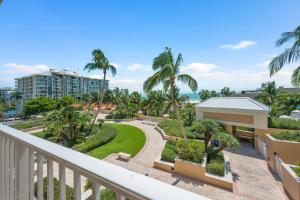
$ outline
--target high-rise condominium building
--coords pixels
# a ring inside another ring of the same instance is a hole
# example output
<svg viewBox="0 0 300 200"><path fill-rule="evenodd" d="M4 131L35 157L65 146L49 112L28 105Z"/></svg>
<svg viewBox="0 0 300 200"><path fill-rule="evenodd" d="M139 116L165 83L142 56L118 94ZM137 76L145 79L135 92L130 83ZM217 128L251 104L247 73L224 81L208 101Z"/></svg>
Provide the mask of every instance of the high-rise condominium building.
<svg viewBox="0 0 300 200"><path fill-rule="evenodd" d="M50 71L44 73L38 74L34 74L15 79L16 83L16 90L22 94L22 103L32 99L40 97L46 97L59 98L63 96L71 96L77 99L81 98L83 94L90 93L99 93L100 88L103 80L97 79L81 76L74 72L66 70L62 70L50 69ZM109 87L107 79L105 85L105 91Z"/></svg>

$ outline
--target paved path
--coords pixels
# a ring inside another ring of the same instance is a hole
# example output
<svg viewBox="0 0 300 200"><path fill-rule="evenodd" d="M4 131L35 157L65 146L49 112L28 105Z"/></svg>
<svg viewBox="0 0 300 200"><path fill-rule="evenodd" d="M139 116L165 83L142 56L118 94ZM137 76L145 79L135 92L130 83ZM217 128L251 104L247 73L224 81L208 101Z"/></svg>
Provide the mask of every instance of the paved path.
<svg viewBox="0 0 300 200"><path fill-rule="evenodd" d="M266 162L261 154L256 150L248 143L241 143L241 147L235 150L230 150L230 149L225 152L230 158L230 162L231 168L234 178L234 193L250 199L273 200L280 200L287 199L285 194L281 183L276 175L272 174L269 170Z"/></svg>

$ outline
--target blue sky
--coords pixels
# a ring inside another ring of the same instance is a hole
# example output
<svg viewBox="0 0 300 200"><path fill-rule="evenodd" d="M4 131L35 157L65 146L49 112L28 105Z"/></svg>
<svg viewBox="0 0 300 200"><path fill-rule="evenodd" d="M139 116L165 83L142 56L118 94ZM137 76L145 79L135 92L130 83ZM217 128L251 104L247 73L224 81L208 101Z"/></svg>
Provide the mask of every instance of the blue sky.
<svg viewBox="0 0 300 200"><path fill-rule="evenodd" d="M122 0L74 1L69 0L61 1L39 0L15 1L4 0L0 8L0 87L13 86L15 77L47 70L48 68L71 69L88 76L99 77L99 72L86 73L83 69L84 65L91 60L91 53L93 49L98 48L102 49L111 62L118 66L118 75L110 78L112 87L117 86L141 91L143 81L154 72L151 69L152 59L164 50L165 46L171 47L175 55L182 52L184 60L182 72L191 74L198 80L199 88L218 89L228 86L236 90L258 88L261 83L269 80L267 65L269 60L285 48L276 48L274 44L282 32L293 30L299 25L300 14L299 10L300 0L212 0L208 1L200 0L160 0L142 1L138 0L126 1ZM277 80L278 85L290 86L290 72L296 66L290 66L285 68L271 80ZM181 92L188 92L187 87L182 87Z"/></svg>

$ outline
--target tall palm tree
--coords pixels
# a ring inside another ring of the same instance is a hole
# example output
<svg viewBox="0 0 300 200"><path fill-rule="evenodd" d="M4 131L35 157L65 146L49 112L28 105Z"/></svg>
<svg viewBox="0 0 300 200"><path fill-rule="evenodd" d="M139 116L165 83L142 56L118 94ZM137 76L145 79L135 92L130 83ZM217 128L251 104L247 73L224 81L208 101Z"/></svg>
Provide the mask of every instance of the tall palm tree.
<svg viewBox="0 0 300 200"><path fill-rule="evenodd" d="M275 81L270 82L264 83L261 85L262 91L259 95L259 99L260 99L266 104L270 106L270 105L274 104L278 94L279 94L279 90L276 88L276 84Z"/></svg>
<svg viewBox="0 0 300 200"><path fill-rule="evenodd" d="M291 43L292 47L288 48L282 53L273 59L269 64L270 76L272 76L282 69L282 67L288 64L297 63L300 59L300 26L299 26L294 30L289 32L285 32L281 34L281 38L277 39L276 46L279 47L286 43ZM300 84L300 66L299 66L292 72L291 83L295 86L299 86Z"/></svg>
<svg viewBox="0 0 300 200"><path fill-rule="evenodd" d="M231 91L229 87L223 87L225 88L221 89L221 96L226 97L228 97L235 93L234 91Z"/></svg>
<svg viewBox="0 0 300 200"><path fill-rule="evenodd" d="M102 103L104 95L105 89L106 76L108 71L110 71L114 77L116 74L116 67L110 64L109 60L105 57L104 53L99 49L95 49L92 53L92 62L88 63L84 68L84 70L88 70L88 72L96 70L98 70L102 71L103 75L103 79L101 83L99 94L100 94L100 100L98 103L98 108L97 112L93 121L92 127L92 129L94 125L98 115L100 111L100 106Z"/></svg>
<svg viewBox="0 0 300 200"><path fill-rule="evenodd" d="M181 131L184 137L186 137L183 126L181 118L179 112L177 111L177 107L175 99L176 81L178 81L184 84L187 84L192 91L196 92L198 88L198 84L196 80L191 76L187 74L179 74L183 61L182 54L178 54L177 58L175 60L172 53L171 48L166 47L164 52L163 52L153 59L152 69L156 72L144 82L143 87L144 91L147 93L155 87L161 83L162 83L165 91L170 91L171 95L172 109L175 114L181 125Z"/></svg>

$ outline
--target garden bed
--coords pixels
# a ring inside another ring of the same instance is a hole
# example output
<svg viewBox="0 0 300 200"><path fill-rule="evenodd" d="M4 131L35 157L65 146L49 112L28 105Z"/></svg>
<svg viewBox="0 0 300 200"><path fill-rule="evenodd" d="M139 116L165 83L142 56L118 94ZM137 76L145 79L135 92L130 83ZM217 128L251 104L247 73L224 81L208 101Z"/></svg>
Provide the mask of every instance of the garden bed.
<svg viewBox="0 0 300 200"><path fill-rule="evenodd" d="M299 120L287 119L275 118L273 117L268 119L268 126L271 128L273 128L288 129L293 130L300 130L300 122Z"/></svg>
<svg viewBox="0 0 300 200"><path fill-rule="evenodd" d="M273 133L269 134L274 138L278 140L285 140L293 142L300 142L300 131L291 132L289 131L283 131L281 132Z"/></svg>
<svg viewBox="0 0 300 200"><path fill-rule="evenodd" d="M29 120L18 122L15 123L17 124L11 125L9 126L11 127L19 130L32 128L37 127L43 127L45 124L46 123L44 119L43 118L39 118L35 120Z"/></svg>
<svg viewBox="0 0 300 200"><path fill-rule="evenodd" d="M208 172L208 173L220 176L225 176L225 161L224 157L223 152L221 152L219 153L213 157L208 159L206 167L206 172Z"/></svg>

